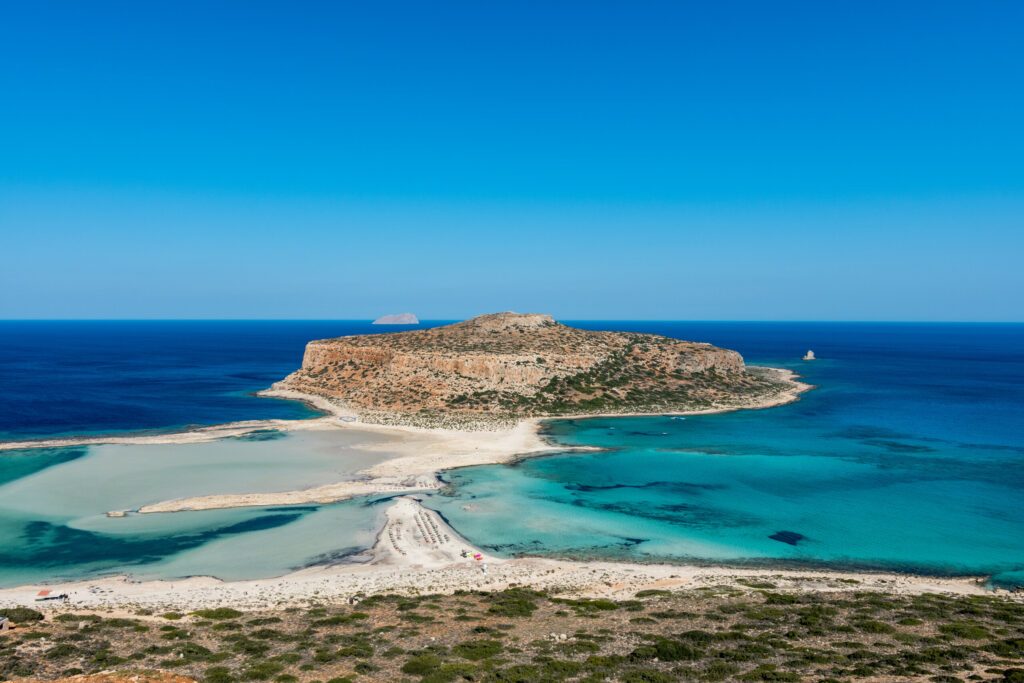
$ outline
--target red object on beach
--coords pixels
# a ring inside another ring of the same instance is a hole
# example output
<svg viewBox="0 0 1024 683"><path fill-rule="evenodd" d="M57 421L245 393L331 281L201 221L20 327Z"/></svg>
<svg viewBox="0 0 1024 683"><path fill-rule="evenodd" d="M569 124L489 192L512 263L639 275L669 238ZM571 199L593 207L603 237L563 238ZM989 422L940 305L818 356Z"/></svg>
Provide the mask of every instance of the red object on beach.
<svg viewBox="0 0 1024 683"><path fill-rule="evenodd" d="M40 590L37 595L37 596L42 597L50 596L51 590Z"/></svg>
<svg viewBox="0 0 1024 683"><path fill-rule="evenodd" d="M479 561L483 559L483 558L482 554L478 553L475 553L473 558Z"/></svg>

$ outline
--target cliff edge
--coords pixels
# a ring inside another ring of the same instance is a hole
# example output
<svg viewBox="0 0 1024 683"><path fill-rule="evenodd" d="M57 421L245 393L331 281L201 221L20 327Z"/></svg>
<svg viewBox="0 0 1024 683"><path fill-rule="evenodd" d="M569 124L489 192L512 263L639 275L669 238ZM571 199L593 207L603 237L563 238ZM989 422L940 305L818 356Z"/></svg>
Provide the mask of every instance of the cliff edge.
<svg viewBox="0 0 1024 683"><path fill-rule="evenodd" d="M765 406L796 385L767 370L747 368L739 353L705 344L647 334L582 330L563 325L544 314L496 313L441 327L398 333L350 336L309 342L300 368L273 387L322 397L358 413L364 421L432 426L470 426L474 423L510 422L525 417L579 414L668 413Z"/></svg>

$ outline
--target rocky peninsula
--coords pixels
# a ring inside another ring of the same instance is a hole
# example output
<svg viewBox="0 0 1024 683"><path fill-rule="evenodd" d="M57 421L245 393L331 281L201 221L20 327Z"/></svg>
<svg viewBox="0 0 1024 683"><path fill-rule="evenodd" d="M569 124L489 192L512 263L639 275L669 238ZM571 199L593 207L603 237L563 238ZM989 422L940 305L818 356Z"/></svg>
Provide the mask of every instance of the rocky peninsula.
<svg viewBox="0 0 1024 683"><path fill-rule="evenodd" d="M560 324L547 314L496 313L441 327L398 333L350 336L309 342L301 368L273 386L273 393L316 397L356 414L362 422L481 430L514 424L525 418L575 415L702 412L773 405L791 400L794 390L806 389L785 375L767 369L747 367L739 353L713 346L650 334L583 330Z"/></svg>

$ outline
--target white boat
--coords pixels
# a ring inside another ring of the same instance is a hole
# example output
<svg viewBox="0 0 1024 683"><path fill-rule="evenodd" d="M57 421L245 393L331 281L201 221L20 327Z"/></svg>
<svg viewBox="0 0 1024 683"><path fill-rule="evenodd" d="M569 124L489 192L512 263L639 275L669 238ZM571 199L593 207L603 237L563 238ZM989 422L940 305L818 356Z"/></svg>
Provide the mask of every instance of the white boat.
<svg viewBox="0 0 1024 683"><path fill-rule="evenodd" d="M808 350L802 359L805 361L809 361L816 360L814 352L812 350Z"/></svg>

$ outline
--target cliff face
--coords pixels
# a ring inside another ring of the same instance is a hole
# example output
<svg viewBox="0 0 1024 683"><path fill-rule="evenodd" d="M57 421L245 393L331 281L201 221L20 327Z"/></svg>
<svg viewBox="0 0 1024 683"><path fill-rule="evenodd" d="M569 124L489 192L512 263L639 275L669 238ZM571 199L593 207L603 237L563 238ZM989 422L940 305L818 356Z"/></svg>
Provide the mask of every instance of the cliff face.
<svg viewBox="0 0 1024 683"><path fill-rule="evenodd" d="M457 415L497 418L578 413L680 411L719 406L771 390L770 381L748 371L739 353L704 344L645 334L587 331L561 325L547 315L503 313L486 315L445 327L391 334L365 335L313 341L307 345L301 369L274 386L330 398L367 415L381 411L394 415Z"/></svg>

